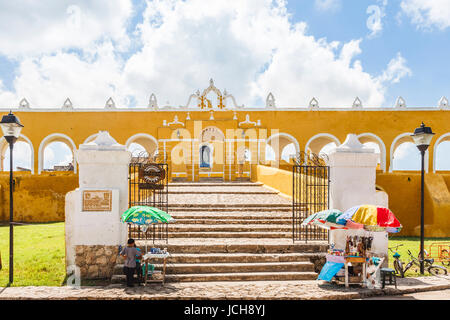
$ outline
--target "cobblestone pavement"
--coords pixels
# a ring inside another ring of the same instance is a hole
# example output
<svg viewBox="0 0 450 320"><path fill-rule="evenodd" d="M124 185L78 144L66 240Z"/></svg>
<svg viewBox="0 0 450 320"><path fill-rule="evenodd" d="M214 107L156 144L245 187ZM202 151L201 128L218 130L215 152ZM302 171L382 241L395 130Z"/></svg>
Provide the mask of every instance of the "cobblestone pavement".
<svg viewBox="0 0 450 320"><path fill-rule="evenodd" d="M122 285L112 285L101 287L82 287L78 289L69 287L16 287L0 289L0 299L95 299L118 299L122 300L135 299L165 300L170 299L187 299L191 300L204 299L246 299L250 300L257 299L280 299L285 300L300 299L313 300L322 299L326 300L357 299L374 296L408 294L417 292L443 290L450 289L450 276L445 277L430 277L399 279L397 291L392 285L382 290L370 290L357 287L347 288L319 281L297 281L225 282L169 283L162 287L158 284L152 284L146 287L126 288Z"/></svg>

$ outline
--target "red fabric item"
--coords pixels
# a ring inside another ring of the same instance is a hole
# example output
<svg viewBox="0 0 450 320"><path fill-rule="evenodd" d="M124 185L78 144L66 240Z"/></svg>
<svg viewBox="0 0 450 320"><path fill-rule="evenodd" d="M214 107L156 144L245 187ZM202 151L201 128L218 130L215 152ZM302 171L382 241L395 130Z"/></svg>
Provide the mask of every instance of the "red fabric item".
<svg viewBox="0 0 450 320"><path fill-rule="evenodd" d="M392 227L394 228L398 227L402 227L400 223L394 215L389 209L381 207L377 207L377 222L378 226L383 227Z"/></svg>

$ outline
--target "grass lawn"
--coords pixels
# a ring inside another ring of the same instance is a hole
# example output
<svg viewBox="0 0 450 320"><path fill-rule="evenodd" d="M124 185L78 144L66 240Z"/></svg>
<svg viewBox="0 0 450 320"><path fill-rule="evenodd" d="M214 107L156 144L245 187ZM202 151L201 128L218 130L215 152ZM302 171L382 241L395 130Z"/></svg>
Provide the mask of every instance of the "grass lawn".
<svg viewBox="0 0 450 320"><path fill-rule="evenodd" d="M400 259L405 265L411 260L407 252L409 249L412 254L417 258L420 250L420 237L389 237L389 248L402 244L404 246L399 247L397 252L401 255ZM428 248L432 243L439 242L448 242L450 245L450 237L448 238L425 238L425 249L430 254ZM405 276L409 277L420 276L420 271L413 266L406 272ZM390 250L389 253L389 264L390 268L394 269L393 264L394 258L392 258L393 254ZM437 265L443 266L443 264L439 262L433 263ZM429 275L426 269L424 276L429 276ZM449 273L450 275L450 267L446 266ZM436 257L431 257L435 258L436 261Z"/></svg>
<svg viewBox="0 0 450 320"><path fill-rule="evenodd" d="M64 284L65 278L65 239L64 223L48 223L46 224L38 224L19 226L14 226L14 279L13 286L60 286ZM2 225L0 228L0 249L3 267L0 271L0 287L7 286L9 279L9 226Z"/></svg>

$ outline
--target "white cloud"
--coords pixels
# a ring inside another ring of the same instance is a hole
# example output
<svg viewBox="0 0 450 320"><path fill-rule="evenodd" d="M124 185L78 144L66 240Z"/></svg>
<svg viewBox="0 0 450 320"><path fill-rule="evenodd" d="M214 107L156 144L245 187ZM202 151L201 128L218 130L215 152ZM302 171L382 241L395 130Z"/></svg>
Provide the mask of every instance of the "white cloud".
<svg viewBox="0 0 450 320"><path fill-rule="evenodd" d="M427 29L435 27L439 29L443 30L450 27L450 1L446 0L402 0L401 7L404 13L411 19L412 23L416 24L418 28Z"/></svg>
<svg viewBox="0 0 450 320"><path fill-rule="evenodd" d="M383 82L397 83L404 77L413 75L411 69L406 66L406 61L399 52L397 56L390 61L387 68L379 78Z"/></svg>
<svg viewBox="0 0 450 320"><path fill-rule="evenodd" d="M52 52L63 48L83 48L104 37L111 38L123 47L128 44L125 26L132 12L132 5L130 0L99 0L95 1L85 0L74 1L66 0L52 1L48 0L34 1L14 0L16 1L0 1L0 53L9 56L14 57L21 55Z"/></svg>
<svg viewBox="0 0 450 320"><path fill-rule="evenodd" d="M366 106L378 106L383 103L386 84L401 79L401 68L395 65L388 70L384 81L364 71L361 62L355 59L360 52L361 39L342 43L315 38L308 34L306 23L291 23L284 0L210 1L206 7L203 0L179 1L156 1L148 2L141 21L133 35L139 43L139 50L123 59L118 39L126 38L124 23L129 13L120 16L113 29L100 30L93 27L93 35L79 44L80 50L76 53L65 50L69 44L55 36L56 40L43 46L49 53L42 53L43 49L34 42L26 46L22 45L15 49L18 53L27 55L20 59L16 78L13 83L14 92L10 92L0 86L0 107L16 105L22 97L26 97L32 107L60 107L66 97L70 97L75 107L103 107L108 97L112 96L118 106L147 105L150 93L156 93L160 107L168 101L174 106L185 105L190 94L197 89L208 87L208 81L212 76L220 89L225 88L236 97L238 103L250 106L262 106L269 92L274 92L278 106L295 106L306 105L313 96L318 98L321 106L349 106L356 96L360 96ZM25 18L36 16L36 4L29 8ZM0 44L0 50L11 50L11 44ZM11 18L19 20L18 25L23 24L24 18L17 14ZM77 3L83 13L88 6ZM33 32L28 32L26 38L32 40ZM55 18L55 25L59 26L62 22Z"/></svg>
<svg viewBox="0 0 450 320"><path fill-rule="evenodd" d="M320 10L325 11L330 10L334 10L338 9L341 5L341 0L315 0L315 7Z"/></svg>

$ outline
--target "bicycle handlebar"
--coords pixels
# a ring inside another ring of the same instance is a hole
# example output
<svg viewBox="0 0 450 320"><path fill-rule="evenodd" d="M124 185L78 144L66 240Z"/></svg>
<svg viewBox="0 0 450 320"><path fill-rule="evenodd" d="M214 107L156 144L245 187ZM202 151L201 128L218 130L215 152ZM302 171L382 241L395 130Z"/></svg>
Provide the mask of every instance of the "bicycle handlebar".
<svg viewBox="0 0 450 320"><path fill-rule="evenodd" d="M399 246L400 247L404 245L403 244L399 244L399 245L387 248L389 249L389 250L393 252L393 249L397 250Z"/></svg>

